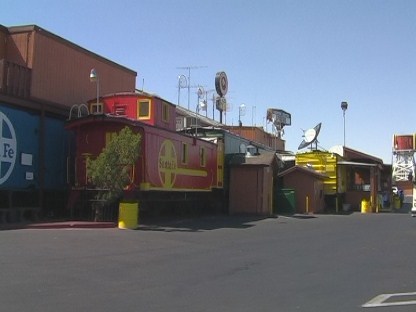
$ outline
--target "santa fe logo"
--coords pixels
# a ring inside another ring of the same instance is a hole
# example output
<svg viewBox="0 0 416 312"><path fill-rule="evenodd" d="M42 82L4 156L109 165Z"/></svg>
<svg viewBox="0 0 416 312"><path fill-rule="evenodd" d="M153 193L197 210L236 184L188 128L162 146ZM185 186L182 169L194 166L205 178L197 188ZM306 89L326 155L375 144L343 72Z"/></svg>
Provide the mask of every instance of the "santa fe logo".
<svg viewBox="0 0 416 312"><path fill-rule="evenodd" d="M17 144L15 132L12 124L5 114L0 111L0 185L7 181L13 170L15 164L16 158L16 150Z"/></svg>

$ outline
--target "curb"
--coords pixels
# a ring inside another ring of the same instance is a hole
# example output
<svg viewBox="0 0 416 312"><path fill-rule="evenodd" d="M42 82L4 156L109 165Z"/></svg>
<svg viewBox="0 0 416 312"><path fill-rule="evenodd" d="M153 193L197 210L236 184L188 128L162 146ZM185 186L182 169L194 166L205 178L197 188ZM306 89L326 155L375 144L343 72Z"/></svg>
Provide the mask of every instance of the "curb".
<svg viewBox="0 0 416 312"><path fill-rule="evenodd" d="M116 228L117 224L114 222L100 222L78 221L58 221L54 222L46 222L32 223L0 224L0 230L8 230L29 229L95 229L112 228Z"/></svg>

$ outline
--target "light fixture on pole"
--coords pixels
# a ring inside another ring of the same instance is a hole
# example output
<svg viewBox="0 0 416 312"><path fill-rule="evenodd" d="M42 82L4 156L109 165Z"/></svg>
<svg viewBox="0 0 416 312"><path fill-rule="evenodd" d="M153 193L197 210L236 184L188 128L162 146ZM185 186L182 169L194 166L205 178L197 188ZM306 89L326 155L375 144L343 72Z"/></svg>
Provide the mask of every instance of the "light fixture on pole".
<svg viewBox="0 0 416 312"><path fill-rule="evenodd" d="M245 114L245 108L246 108L245 104L241 104L239 107L239 127L241 127L242 126L241 117L242 116L246 115Z"/></svg>
<svg viewBox="0 0 416 312"><path fill-rule="evenodd" d="M96 82L96 88L97 92L96 96L97 96L96 100L97 108L96 108L98 111L99 103L99 77L95 68L92 68L90 72L90 82Z"/></svg>
<svg viewBox="0 0 416 312"><path fill-rule="evenodd" d="M197 112L199 115L199 111L205 111L207 106L207 105L206 101L200 101L197 107Z"/></svg>
<svg viewBox="0 0 416 312"><path fill-rule="evenodd" d="M197 136L198 124L198 117L200 110L205 111L207 107L207 103L204 101L200 101L197 106L196 109L196 123L195 132L195 136Z"/></svg>
<svg viewBox="0 0 416 312"><path fill-rule="evenodd" d="M341 108L343 112L343 116L344 130L344 148L345 146L345 111L346 111L348 107L348 103L344 101L341 104Z"/></svg>

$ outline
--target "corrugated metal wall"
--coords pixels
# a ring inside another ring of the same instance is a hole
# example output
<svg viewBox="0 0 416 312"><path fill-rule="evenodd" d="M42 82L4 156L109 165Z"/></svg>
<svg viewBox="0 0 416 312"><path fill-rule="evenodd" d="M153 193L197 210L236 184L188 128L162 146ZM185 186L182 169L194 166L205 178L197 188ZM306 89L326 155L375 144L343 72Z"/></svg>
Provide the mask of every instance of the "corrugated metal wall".
<svg viewBox="0 0 416 312"><path fill-rule="evenodd" d="M36 100L51 102L70 107L75 104L85 103L97 96L97 84L89 80L90 69L95 68L99 77L99 95L103 95L116 92L135 92L136 72L97 55L53 34L36 26L24 27L9 28L10 34L7 42L5 59L9 62L26 67L31 70L30 89L30 97Z"/></svg>
<svg viewBox="0 0 416 312"><path fill-rule="evenodd" d="M21 33L11 34L7 43L7 47L6 58L7 60L22 66L26 66L30 68L32 67L33 51L33 37L31 32Z"/></svg>
<svg viewBox="0 0 416 312"><path fill-rule="evenodd" d="M315 170L320 173L326 174L329 178L324 181L324 190L325 194L337 194L337 177L338 179L337 170L337 162L338 156L333 153L317 151L303 153L296 154L295 160L295 164L303 167L307 166L311 166Z"/></svg>
<svg viewBox="0 0 416 312"><path fill-rule="evenodd" d="M36 33L35 42L35 47L32 71L32 97L59 103L69 106L75 104L84 103L88 100L96 97L97 91L97 85L89 80L90 69L95 68L99 76L99 89L100 95L116 92L126 91L135 92L135 82L136 74L131 71L115 65L102 59L93 57L89 54L85 53L78 49L71 48L66 44L62 43L40 33Z"/></svg>
<svg viewBox="0 0 416 312"><path fill-rule="evenodd" d="M285 141L265 131L258 127L227 127L231 132L252 141L263 144L275 150L285 150Z"/></svg>
<svg viewBox="0 0 416 312"><path fill-rule="evenodd" d="M4 27L0 25L0 60L6 57L6 45L8 33L7 28Z"/></svg>

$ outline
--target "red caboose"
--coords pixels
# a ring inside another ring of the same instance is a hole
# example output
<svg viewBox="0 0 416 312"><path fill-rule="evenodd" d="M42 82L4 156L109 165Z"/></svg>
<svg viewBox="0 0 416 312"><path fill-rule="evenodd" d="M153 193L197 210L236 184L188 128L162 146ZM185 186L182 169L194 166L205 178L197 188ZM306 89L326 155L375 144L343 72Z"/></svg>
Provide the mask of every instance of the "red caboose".
<svg viewBox="0 0 416 312"><path fill-rule="evenodd" d="M97 157L109 141L113 133L117 133L126 126L130 127L133 132L141 134L141 152L132 174L132 184L128 188L129 196L133 196L142 202L141 207L171 207L178 203L183 206L184 202L188 203L192 200L210 203L212 198L212 189L222 188L223 166L216 161L221 150L216 144L176 132L176 106L156 96L146 93L122 93L105 96L88 104L90 113L86 116L71 118L66 127L74 133L73 178L72 184L74 192L84 192L90 188L86 170L86 158L91 157Z"/></svg>

